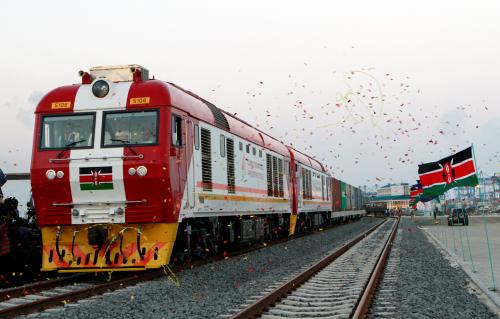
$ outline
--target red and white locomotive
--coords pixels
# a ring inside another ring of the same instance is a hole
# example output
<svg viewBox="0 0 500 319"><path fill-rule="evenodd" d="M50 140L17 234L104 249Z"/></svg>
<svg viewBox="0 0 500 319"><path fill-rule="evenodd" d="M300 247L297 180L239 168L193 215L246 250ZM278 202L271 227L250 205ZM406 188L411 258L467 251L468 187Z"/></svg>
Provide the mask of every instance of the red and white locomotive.
<svg viewBox="0 0 500 319"><path fill-rule="evenodd" d="M80 72L82 83L57 88L45 95L37 106L31 171L32 191L39 225L42 231L43 249L42 270L77 271L139 270L159 267L175 260L186 260L224 251L230 246L239 243L261 241L292 234L305 228L318 227L335 219L362 215L361 207L352 206L350 211L339 211L332 187L334 180L320 162L288 146L196 95L173 84L149 78L148 70L137 65L92 68L89 72Z"/></svg>

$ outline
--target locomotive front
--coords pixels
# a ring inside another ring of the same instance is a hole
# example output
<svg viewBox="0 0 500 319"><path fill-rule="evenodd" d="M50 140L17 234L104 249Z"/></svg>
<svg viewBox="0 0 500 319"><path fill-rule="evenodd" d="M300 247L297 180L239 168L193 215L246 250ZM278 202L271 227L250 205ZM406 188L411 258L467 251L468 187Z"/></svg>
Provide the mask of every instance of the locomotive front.
<svg viewBox="0 0 500 319"><path fill-rule="evenodd" d="M37 105L31 171L33 197L37 208L37 220L42 232L43 248L42 270L74 271L127 270L138 270L159 267L169 262L178 228L177 215L179 203L172 195L172 183L169 172L168 133L170 129L169 94L165 82L148 79L148 70L136 65L111 67L96 67L87 72L80 72L82 84L60 87L48 93Z"/></svg>

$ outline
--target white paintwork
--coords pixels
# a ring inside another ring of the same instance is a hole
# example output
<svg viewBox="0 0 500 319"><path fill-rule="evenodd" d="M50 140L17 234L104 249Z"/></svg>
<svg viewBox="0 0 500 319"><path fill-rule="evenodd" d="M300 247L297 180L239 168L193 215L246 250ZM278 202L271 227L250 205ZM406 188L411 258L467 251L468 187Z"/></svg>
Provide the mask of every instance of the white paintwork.
<svg viewBox="0 0 500 319"><path fill-rule="evenodd" d="M132 82L119 82L117 83L109 82L110 86L110 90L106 97L100 98L95 97L92 92L92 84L86 85L81 85L75 97L74 112L78 112L100 110L126 110L127 98Z"/></svg>
<svg viewBox="0 0 500 319"><path fill-rule="evenodd" d="M327 211L331 211L332 206L331 197L327 200L325 192L326 192L326 181L329 176L328 175L313 168L302 164L303 163L298 163L298 173L299 179L297 179L298 187L299 204L298 208L299 212L308 212ZM311 177L312 193L313 199L304 199L303 188L302 181L303 183L302 168L311 172ZM325 180L324 188L322 193L322 175ZM309 203L306 201L325 202L320 204L314 203Z"/></svg>
<svg viewBox="0 0 500 319"><path fill-rule="evenodd" d="M234 143L235 182L236 190L235 194L229 194L227 190L214 188L211 192L206 192L200 187L196 187L196 183L202 180L201 161L201 136L200 140L200 146L197 151L192 142L193 155L189 164L188 176L179 217L179 221L185 218L201 217L239 214L244 215L250 215L276 213L291 213L290 194L288 182L288 170L285 166L285 157L279 154L250 142L211 125L199 121L200 134L202 127L211 131L212 179L213 184L227 185L227 155L221 158L220 145L220 134L224 135L226 139L232 139ZM285 201L281 203L242 201L206 200L200 204L200 194L213 194L233 196L243 196L259 198L277 198L267 196L267 186L266 153L283 160L283 188ZM237 189L241 187L263 190L263 195ZM250 144L250 153L246 153L246 144ZM243 143L243 150L240 152L239 143ZM256 147L256 156L252 152L252 147ZM259 150L262 150L262 157L259 157ZM188 124L188 128L194 130L194 124L191 128Z"/></svg>
<svg viewBox="0 0 500 319"><path fill-rule="evenodd" d="M76 217L72 215L72 224L105 223L124 223L126 214L126 198L123 179L123 160L120 158L105 159L77 160L69 162L69 173L71 191L74 207L80 211L80 215ZM74 113L85 112L95 112L94 149L85 149L71 150L70 154L70 158L98 157L119 157L123 155L123 147L109 148L101 148L101 142L103 111L118 110L125 110L129 90L132 82L124 82L114 83L110 82L110 91L106 97L102 98L96 98L92 93L92 85L82 85L79 89L76 95L74 109ZM79 173L79 167L95 167L97 166L111 166L113 178L113 190L86 191L80 190ZM119 207L124 208L124 213L120 216L114 214L114 210ZM79 204L88 202L95 203L95 205ZM108 201L116 202L113 204L104 204Z"/></svg>
<svg viewBox="0 0 500 319"><path fill-rule="evenodd" d="M331 218L345 217L350 216L364 216L366 215L366 211L364 210L355 210L353 211L342 211L332 212L331 214Z"/></svg>

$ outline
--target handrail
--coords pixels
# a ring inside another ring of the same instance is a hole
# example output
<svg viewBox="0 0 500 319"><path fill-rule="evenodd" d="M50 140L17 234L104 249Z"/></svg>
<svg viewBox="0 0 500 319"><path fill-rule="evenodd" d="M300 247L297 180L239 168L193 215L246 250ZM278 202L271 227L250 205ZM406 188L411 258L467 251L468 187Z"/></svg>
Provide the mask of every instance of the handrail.
<svg viewBox="0 0 500 319"><path fill-rule="evenodd" d="M7 180L30 180L30 173L6 173Z"/></svg>
<svg viewBox="0 0 500 319"><path fill-rule="evenodd" d="M80 202L60 203L52 203L53 206L67 206L80 205L84 205L95 206L93 205L99 206L103 205L120 204L130 204L147 203L147 199L143 199L141 200L136 200L116 201L95 202Z"/></svg>
<svg viewBox="0 0 500 319"><path fill-rule="evenodd" d="M137 154L139 155L132 155L112 156L94 157L90 157L70 158L53 158L49 159L49 163L68 161L83 160L87 161L93 159L100 159L104 160L117 158L122 159L143 159L145 155L141 154Z"/></svg>

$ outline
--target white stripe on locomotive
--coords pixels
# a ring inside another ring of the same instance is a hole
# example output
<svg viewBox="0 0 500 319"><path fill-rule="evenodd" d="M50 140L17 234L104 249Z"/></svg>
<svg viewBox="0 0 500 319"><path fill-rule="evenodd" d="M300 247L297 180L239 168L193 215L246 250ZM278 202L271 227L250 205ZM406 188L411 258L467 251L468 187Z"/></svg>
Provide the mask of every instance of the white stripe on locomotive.
<svg viewBox="0 0 500 319"><path fill-rule="evenodd" d="M106 97L102 98L95 97L92 93L92 85L82 85L79 89L75 98L74 113L85 112L95 112L94 149L85 149L71 150L70 156L72 158L96 157L101 158L106 157L109 159L92 159L91 161L79 160L72 160L69 165L70 173L70 180L72 199L74 203L85 203L90 202L101 203L109 201L117 203L103 206L91 206L83 204L75 204L74 208L79 209L80 215L76 217L72 215L72 224L103 223L124 223L126 214L126 198L124 186L123 165L123 160L120 158L123 154L123 147L109 148L101 148L101 136L103 111L120 110L126 110L127 98L132 82L121 82L117 83L110 83L110 91ZM113 190L84 191L80 189L79 172L79 167L94 167L97 166L112 166ZM124 214L120 215L114 214L115 209L119 207L124 208Z"/></svg>

